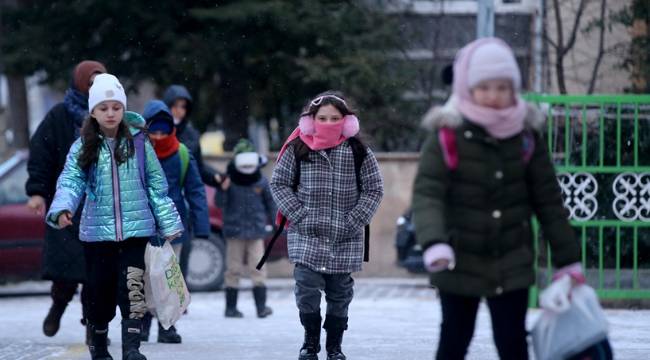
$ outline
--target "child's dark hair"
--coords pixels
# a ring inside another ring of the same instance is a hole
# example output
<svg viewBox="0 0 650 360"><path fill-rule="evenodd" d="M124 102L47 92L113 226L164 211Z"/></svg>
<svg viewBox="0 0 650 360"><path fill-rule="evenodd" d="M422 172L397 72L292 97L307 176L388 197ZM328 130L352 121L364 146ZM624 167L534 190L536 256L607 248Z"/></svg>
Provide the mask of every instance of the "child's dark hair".
<svg viewBox="0 0 650 360"><path fill-rule="evenodd" d="M84 122L81 129L82 147L78 162L81 169L88 169L90 165L97 162L99 157L99 151L103 141L101 135L100 127L95 117L89 116ZM118 164L124 163L127 159L133 156L135 152L133 137L129 129L129 125L125 123L125 118L119 124L116 138L115 155L115 159Z"/></svg>
<svg viewBox="0 0 650 360"><path fill-rule="evenodd" d="M350 102L344 98L346 97L341 91L329 90L319 94L314 98L308 101L305 106L301 116L310 116L314 117L320 108L321 107L327 105L333 105L343 116L355 114L355 110L350 106ZM308 161L308 155L311 149L298 137L291 142L294 146L294 153L296 157L302 161ZM360 136L358 135L353 138L355 140L350 142L351 146L360 147L365 151L365 145Z"/></svg>
<svg viewBox="0 0 650 360"><path fill-rule="evenodd" d="M329 90L319 94L305 105L303 112L300 116L314 116L322 106L331 105L335 107L343 116L355 114L355 110L351 107L349 103L345 98L344 94L339 91Z"/></svg>

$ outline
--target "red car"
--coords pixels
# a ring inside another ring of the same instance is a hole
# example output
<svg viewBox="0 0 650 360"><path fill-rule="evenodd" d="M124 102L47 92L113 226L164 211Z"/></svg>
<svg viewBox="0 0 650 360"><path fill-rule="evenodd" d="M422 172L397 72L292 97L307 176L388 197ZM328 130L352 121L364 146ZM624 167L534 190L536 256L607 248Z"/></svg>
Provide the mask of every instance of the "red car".
<svg viewBox="0 0 650 360"><path fill-rule="evenodd" d="M28 151L20 151L0 165L0 230L0 283L11 281L40 278L43 245L44 241L45 225L43 218L32 213L25 205L28 199L25 193L24 186L28 177L27 170ZM207 291L220 289L224 281L225 263L225 243L221 234L222 222L221 210L214 205L215 189L206 186L212 234L209 239L192 238L192 247L189 258L188 273L185 280L191 291ZM287 256L286 236L282 236L275 245L270 257L270 261Z"/></svg>

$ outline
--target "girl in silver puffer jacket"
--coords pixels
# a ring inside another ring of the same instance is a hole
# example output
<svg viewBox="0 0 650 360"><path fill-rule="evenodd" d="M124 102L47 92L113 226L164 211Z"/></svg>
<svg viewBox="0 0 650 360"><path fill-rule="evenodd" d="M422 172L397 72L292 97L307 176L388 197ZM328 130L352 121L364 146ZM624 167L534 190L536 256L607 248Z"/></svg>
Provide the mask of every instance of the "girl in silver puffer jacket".
<svg viewBox="0 0 650 360"><path fill-rule="evenodd" d="M119 305L122 316L122 338L123 360L147 360L139 351L141 320L146 310L143 291L144 255L146 244L156 233L169 240L181 235L183 228L179 215L172 200L167 195L167 182L152 146L147 142L141 129L130 125L142 126L145 122L139 114L125 112L126 97L123 87L115 76L108 74L98 74L89 92L89 106L90 118L85 121L81 131L81 137L71 147L63 171L58 179L56 194L46 218L48 225L57 228L64 228L72 224L72 218L84 195L86 199L82 212L80 227L80 239L83 243L86 262L90 302L88 320L91 333L90 353L93 359L111 359L106 342L108 325L115 315L115 306Z"/></svg>

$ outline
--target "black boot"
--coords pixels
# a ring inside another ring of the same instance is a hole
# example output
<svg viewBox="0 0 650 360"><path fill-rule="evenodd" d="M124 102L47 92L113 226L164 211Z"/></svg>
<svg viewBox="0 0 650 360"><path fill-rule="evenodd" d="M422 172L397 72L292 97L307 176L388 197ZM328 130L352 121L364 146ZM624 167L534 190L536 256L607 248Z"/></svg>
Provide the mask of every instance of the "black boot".
<svg viewBox="0 0 650 360"><path fill-rule="evenodd" d="M348 318L329 315L326 316L323 326L327 333L326 338L326 342L327 360L346 360L346 356L342 352L341 348L343 333L347 328Z"/></svg>
<svg viewBox="0 0 650 360"><path fill-rule="evenodd" d="M153 315L149 312L147 311L143 317L142 320L142 329L140 334L140 338L141 342L148 342L150 333L150 331L152 320Z"/></svg>
<svg viewBox="0 0 650 360"><path fill-rule="evenodd" d="M86 320L85 318L80 321L83 326L85 326L86 330L86 337L85 344L88 346L92 345L92 332L87 319ZM106 337L106 345L110 347L111 342L110 338Z"/></svg>
<svg viewBox="0 0 650 360"><path fill-rule="evenodd" d="M113 360L112 356L108 353L107 344L108 325L103 326L101 329L91 324L88 324L87 327L89 329L91 340L91 345L89 345L89 349L91 356L91 360Z"/></svg>
<svg viewBox="0 0 650 360"><path fill-rule="evenodd" d="M300 350L299 356L299 360L318 360L318 354L320 351L320 332L321 318L320 313L304 313L300 312L300 320L305 330L304 338L304 342Z"/></svg>
<svg viewBox="0 0 650 360"><path fill-rule="evenodd" d="M257 311L257 316L260 318L264 318L272 314L273 311L270 307L266 306L267 290L265 286L255 286L253 289L253 293Z"/></svg>
<svg viewBox="0 0 650 360"><path fill-rule="evenodd" d="M146 360L146 357L139 352L141 331L142 327L142 320L138 319L122 319L122 360Z"/></svg>
<svg viewBox="0 0 650 360"><path fill-rule="evenodd" d="M51 337L55 335L58 331L60 327L60 321L63 314L68 304L67 302L53 302L53 303L43 323L43 332L46 336Z"/></svg>
<svg viewBox="0 0 650 360"><path fill-rule="evenodd" d="M237 309L237 305L238 289L234 288L226 288L225 290L226 304L225 317L238 318L243 318L243 314Z"/></svg>
<svg viewBox="0 0 650 360"><path fill-rule="evenodd" d="M174 344L182 342L182 338L177 332L174 326L172 326L167 330L164 329L160 323L158 323L158 337L157 341L160 343L174 343Z"/></svg>

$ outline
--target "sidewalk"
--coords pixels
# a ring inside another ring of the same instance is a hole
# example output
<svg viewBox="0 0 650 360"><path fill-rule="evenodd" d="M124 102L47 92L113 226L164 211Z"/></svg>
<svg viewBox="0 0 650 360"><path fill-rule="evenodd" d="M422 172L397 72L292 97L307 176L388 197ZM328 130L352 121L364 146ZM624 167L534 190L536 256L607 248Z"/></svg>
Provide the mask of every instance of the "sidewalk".
<svg viewBox="0 0 650 360"><path fill-rule="evenodd" d="M294 302L291 278L269 281L269 304L275 312L269 319L256 319L250 291L242 291L239 307L245 315L245 319L227 319L223 317L224 301L222 292L194 294L188 315L183 317L176 326L183 337L181 345L155 344L157 329L152 327L152 342L143 344L142 351L149 359L226 360L275 360L296 359L302 339L302 332ZM433 290L428 288L425 279L358 279L355 290L355 299L351 304L349 331L345 333L343 349L350 360L411 360L432 359L439 333L440 309ZM48 309L50 299L46 296L0 297L0 308L3 312L0 330L0 360L73 359L88 359L89 355L83 343L84 332L79 320L81 312L78 297L73 301L64 316L60 332L53 338L46 338L41 331L42 320ZM650 359L650 311L606 310L611 324L611 339L617 359ZM477 322L477 329L467 359L498 359L491 337L490 321L487 309L482 304ZM116 360L121 358L119 321L113 320L109 335L113 342L110 351ZM538 310L530 310L528 319L530 324L538 314ZM0 294L8 288L0 287ZM326 356L322 351L321 360Z"/></svg>

